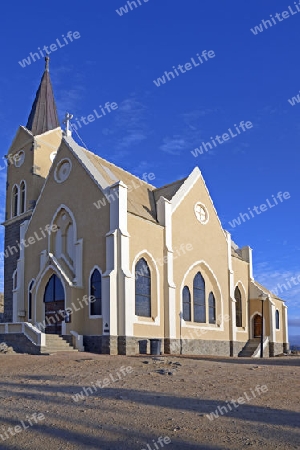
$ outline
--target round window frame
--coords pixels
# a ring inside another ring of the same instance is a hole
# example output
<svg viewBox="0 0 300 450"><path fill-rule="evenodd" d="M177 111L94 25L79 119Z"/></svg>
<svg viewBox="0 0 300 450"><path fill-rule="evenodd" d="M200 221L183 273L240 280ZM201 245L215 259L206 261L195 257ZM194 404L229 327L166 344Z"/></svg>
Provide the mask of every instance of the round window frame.
<svg viewBox="0 0 300 450"><path fill-rule="evenodd" d="M209 219L209 215L208 211L206 207L203 203L199 202L197 202L194 207L194 212L197 220L200 224L205 225L208 223ZM196 208L199 206L204 210L206 217L205 221L202 221L202 220L198 218L196 210Z"/></svg>
<svg viewBox="0 0 300 450"><path fill-rule="evenodd" d="M57 163L54 173L54 178L56 182L61 184L62 183L66 181L69 177L72 169L72 163L70 159L66 158L64 158ZM69 170L67 174L63 179L59 178L58 173L61 168L65 163L68 163L69 165Z"/></svg>

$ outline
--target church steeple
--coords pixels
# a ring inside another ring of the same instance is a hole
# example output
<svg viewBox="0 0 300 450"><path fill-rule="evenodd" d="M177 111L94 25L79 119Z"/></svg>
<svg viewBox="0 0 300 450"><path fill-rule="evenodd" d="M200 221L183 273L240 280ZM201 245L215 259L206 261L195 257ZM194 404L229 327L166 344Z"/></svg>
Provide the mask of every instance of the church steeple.
<svg viewBox="0 0 300 450"><path fill-rule="evenodd" d="M59 124L57 112L49 71L49 58L48 55L45 59L45 70L41 80L40 85L35 98L28 120L26 127L29 130L35 135L39 135L56 128L60 126Z"/></svg>

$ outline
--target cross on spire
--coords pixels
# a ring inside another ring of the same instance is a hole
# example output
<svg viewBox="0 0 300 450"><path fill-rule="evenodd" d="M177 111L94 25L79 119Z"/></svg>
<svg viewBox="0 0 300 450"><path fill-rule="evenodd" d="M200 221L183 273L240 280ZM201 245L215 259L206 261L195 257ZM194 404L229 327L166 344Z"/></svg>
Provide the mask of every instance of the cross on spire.
<svg viewBox="0 0 300 450"><path fill-rule="evenodd" d="M72 134L71 128L70 126L70 122L73 117L73 115L67 112L66 113L65 118L63 122L63 123L67 125L66 126L65 135L67 136L71 136Z"/></svg>
<svg viewBox="0 0 300 450"><path fill-rule="evenodd" d="M50 58L51 57L47 56L45 58L45 71L49 72L49 68Z"/></svg>

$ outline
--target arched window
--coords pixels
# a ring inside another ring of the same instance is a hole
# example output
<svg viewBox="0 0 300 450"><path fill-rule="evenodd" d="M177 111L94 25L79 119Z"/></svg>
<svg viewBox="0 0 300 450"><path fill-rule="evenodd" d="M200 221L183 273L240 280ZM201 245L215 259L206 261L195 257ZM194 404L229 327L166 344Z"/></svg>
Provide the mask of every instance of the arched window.
<svg viewBox="0 0 300 450"><path fill-rule="evenodd" d="M135 267L135 314L138 316L147 317L151 317L151 274L147 263L145 259L141 258L137 263Z"/></svg>
<svg viewBox="0 0 300 450"><path fill-rule="evenodd" d="M65 295L63 286L61 281L57 275L53 274L50 278L45 288L44 294L45 312L45 325L46 323L45 332L47 334L62 334L62 322L65 321L66 322L67 316L65 310Z"/></svg>
<svg viewBox="0 0 300 450"><path fill-rule="evenodd" d="M90 315L93 316L101 316L102 314L102 302L101 275L98 269L95 269L92 274L91 276L90 285L90 296L94 297L91 302L90 305Z"/></svg>
<svg viewBox="0 0 300 450"><path fill-rule="evenodd" d="M275 315L276 329L279 330L280 328L280 319L279 312L280 311L276 310Z"/></svg>
<svg viewBox="0 0 300 450"><path fill-rule="evenodd" d="M194 279L193 286L193 291L194 313L194 322L203 323L207 322L206 321L206 314L205 291L205 282L200 272L198 272L195 277Z"/></svg>
<svg viewBox="0 0 300 450"><path fill-rule="evenodd" d="M16 184L13 188L12 193L12 217L16 217L18 214L18 204L19 190L17 185Z"/></svg>
<svg viewBox="0 0 300 450"><path fill-rule="evenodd" d="M63 258L70 268L73 269L75 260L76 225L73 220L73 219L69 213L65 208L61 208L54 220L52 225L56 225L56 232L51 235L51 248L56 258Z"/></svg>
<svg viewBox="0 0 300 450"><path fill-rule="evenodd" d="M34 283L34 280L33 280L29 283L28 290L28 320L32 320L32 292L31 290Z"/></svg>
<svg viewBox="0 0 300 450"><path fill-rule="evenodd" d="M59 278L58 278L56 274L52 275L47 284L45 289L44 296L44 302L51 302L64 301L64 291L63 286Z"/></svg>
<svg viewBox="0 0 300 450"><path fill-rule="evenodd" d="M208 301L209 307L209 323L211 324L215 324L216 322L216 304L214 294L211 292L209 295Z"/></svg>
<svg viewBox="0 0 300 450"><path fill-rule="evenodd" d="M238 287L236 287L234 297L235 295L236 305L236 327L242 327L242 304L241 293Z"/></svg>
<svg viewBox="0 0 300 450"><path fill-rule="evenodd" d="M182 300L183 306L182 304L183 312L183 320L187 321L191 321L191 297L189 288L186 285L183 289L182 294Z"/></svg>
<svg viewBox="0 0 300 450"><path fill-rule="evenodd" d="M22 181L20 187L20 214L24 213L26 209L26 188L25 183L26 182Z"/></svg>

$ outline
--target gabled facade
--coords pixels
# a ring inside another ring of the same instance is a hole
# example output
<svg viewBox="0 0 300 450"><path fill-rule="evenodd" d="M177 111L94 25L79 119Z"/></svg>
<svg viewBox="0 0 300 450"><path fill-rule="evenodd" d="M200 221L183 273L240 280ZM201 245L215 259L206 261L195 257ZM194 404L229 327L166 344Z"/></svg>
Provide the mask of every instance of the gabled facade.
<svg viewBox="0 0 300 450"><path fill-rule="evenodd" d="M5 251L15 245L17 251L5 257L5 286L6 322L23 322L48 334L71 335L81 336L85 350L114 354L135 354L143 351L149 339L158 338L162 340L164 353L237 355L262 336L265 352L272 355L288 350L287 309L285 304L253 279L252 264L252 251L249 246L239 249L233 242L229 233L223 229L200 171L197 166L187 178L158 189L78 145L68 133L63 133L58 123L47 63L46 69L27 125L30 129L21 126L8 155L9 159L18 163L8 165L8 182L5 225L6 233Z"/></svg>

